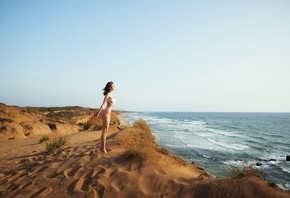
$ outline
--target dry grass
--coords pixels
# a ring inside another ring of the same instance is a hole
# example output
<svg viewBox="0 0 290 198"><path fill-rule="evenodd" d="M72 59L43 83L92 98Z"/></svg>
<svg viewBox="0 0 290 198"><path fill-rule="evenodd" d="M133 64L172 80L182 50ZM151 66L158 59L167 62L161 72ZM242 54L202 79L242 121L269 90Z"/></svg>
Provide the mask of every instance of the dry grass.
<svg viewBox="0 0 290 198"><path fill-rule="evenodd" d="M126 148L126 155L129 157L136 157L143 160L150 160L159 161L164 158L166 158L167 159L162 162L167 161L167 163L175 164L185 166L186 162L179 157L175 155L170 155L169 151L167 149L163 148L159 148L155 141L155 138L152 133L150 127L146 122L146 121L141 118L140 118L134 122L130 128L125 131L127 132L120 136L118 140L122 147Z"/></svg>
<svg viewBox="0 0 290 198"><path fill-rule="evenodd" d="M142 119L138 119L133 123L133 127L128 130L127 133L123 134L118 140L122 147L123 146L126 150L126 154L128 157L132 157L132 156L144 159L154 158L154 155L157 148L157 144L155 142L155 137L152 135L151 130L147 123Z"/></svg>
<svg viewBox="0 0 290 198"><path fill-rule="evenodd" d="M49 139L50 138L46 135L42 136L42 137L39 141L39 143L41 143L45 141L48 141Z"/></svg>
<svg viewBox="0 0 290 198"><path fill-rule="evenodd" d="M1 118L0 116L0 123L11 123L14 121L10 118Z"/></svg>
<svg viewBox="0 0 290 198"><path fill-rule="evenodd" d="M154 138L151 132L151 128L150 127L146 122L146 121L141 118L140 118L134 122L133 123L132 125L134 125L132 126L138 129L140 129L145 132L148 136L149 137L150 135L153 139Z"/></svg>
<svg viewBox="0 0 290 198"><path fill-rule="evenodd" d="M253 176L261 178L262 177L258 170L255 168L253 164L251 165L242 167L244 168L242 169L237 168L239 167L232 166L228 167L230 174L231 177L240 178L249 176Z"/></svg>
<svg viewBox="0 0 290 198"><path fill-rule="evenodd" d="M55 139L54 139L48 142L46 142L46 150L44 151L48 152L52 151L61 147L68 144L69 142L67 138L65 137L60 137Z"/></svg>

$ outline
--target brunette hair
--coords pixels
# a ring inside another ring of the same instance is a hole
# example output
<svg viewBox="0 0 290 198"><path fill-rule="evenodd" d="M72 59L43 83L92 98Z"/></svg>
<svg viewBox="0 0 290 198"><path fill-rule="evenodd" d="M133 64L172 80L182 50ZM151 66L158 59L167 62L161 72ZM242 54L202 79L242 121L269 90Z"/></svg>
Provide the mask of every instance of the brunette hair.
<svg viewBox="0 0 290 198"><path fill-rule="evenodd" d="M105 95L111 91L112 90L110 90L113 84L114 84L111 80L110 82L108 82L103 90L104 91L103 94Z"/></svg>

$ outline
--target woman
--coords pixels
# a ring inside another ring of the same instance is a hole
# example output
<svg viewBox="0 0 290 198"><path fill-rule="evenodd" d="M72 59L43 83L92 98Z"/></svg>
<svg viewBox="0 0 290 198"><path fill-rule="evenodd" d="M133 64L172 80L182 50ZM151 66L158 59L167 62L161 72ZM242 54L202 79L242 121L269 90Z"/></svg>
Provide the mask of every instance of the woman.
<svg viewBox="0 0 290 198"><path fill-rule="evenodd" d="M108 82L103 90L104 90L104 99L102 104L98 112L94 114L94 116L99 117L100 115L101 114L103 122L103 129L101 137L101 152L106 153L107 153L106 146L106 138L107 132L109 128L110 118L111 111L113 106L115 102L115 100L112 95L112 91L116 90L115 89L114 83L111 81L109 82ZM103 107L106 102L107 107L103 110Z"/></svg>

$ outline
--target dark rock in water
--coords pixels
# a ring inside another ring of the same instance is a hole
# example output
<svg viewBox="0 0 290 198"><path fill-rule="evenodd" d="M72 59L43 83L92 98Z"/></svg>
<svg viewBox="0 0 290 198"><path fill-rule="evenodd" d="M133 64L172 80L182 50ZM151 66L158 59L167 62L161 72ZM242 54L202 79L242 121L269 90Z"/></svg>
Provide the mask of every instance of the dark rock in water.
<svg viewBox="0 0 290 198"><path fill-rule="evenodd" d="M257 161L256 166L262 166L263 164L259 162L258 163Z"/></svg>
<svg viewBox="0 0 290 198"><path fill-rule="evenodd" d="M278 161L275 159L268 159L270 160L265 160L263 161L269 162L274 161Z"/></svg>
<svg viewBox="0 0 290 198"><path fill-rule="evenodd" d="M290 155L287 155L286 157L286 161L290 161Z"/></svg>
<svg viewBox="0 0 290 198"><path fill-rule="evenodd" d="M268 160L264 160L269 162L272 161L278 161L275 159L272 159Z"/></svg>

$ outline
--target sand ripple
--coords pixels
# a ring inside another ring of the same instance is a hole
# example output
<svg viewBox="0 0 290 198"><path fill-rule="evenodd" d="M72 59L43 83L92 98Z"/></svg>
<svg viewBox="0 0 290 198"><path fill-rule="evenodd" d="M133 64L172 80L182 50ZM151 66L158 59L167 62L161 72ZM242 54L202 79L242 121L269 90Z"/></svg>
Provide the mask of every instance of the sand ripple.
<svg viewBox="0 0 290 198"><path fill-rule="evenodd" d="M110 197L217 197L286 197L290 194L283 193L276 189L269 187L265 181L261 181L257 178L235 179L218 179L208 178L205 176L201 177L204 172L191 163L186 167L174 167L161 165L153 162L126 158L124 151L117 143L116 138L117 134L112 134L108 139L108 146L111 150L108 154L102 154L99 150L99 140L83 142L80 144L75 144L51 153L35 152L8 158L2 158L0 173L0 197Z"/></svg>

